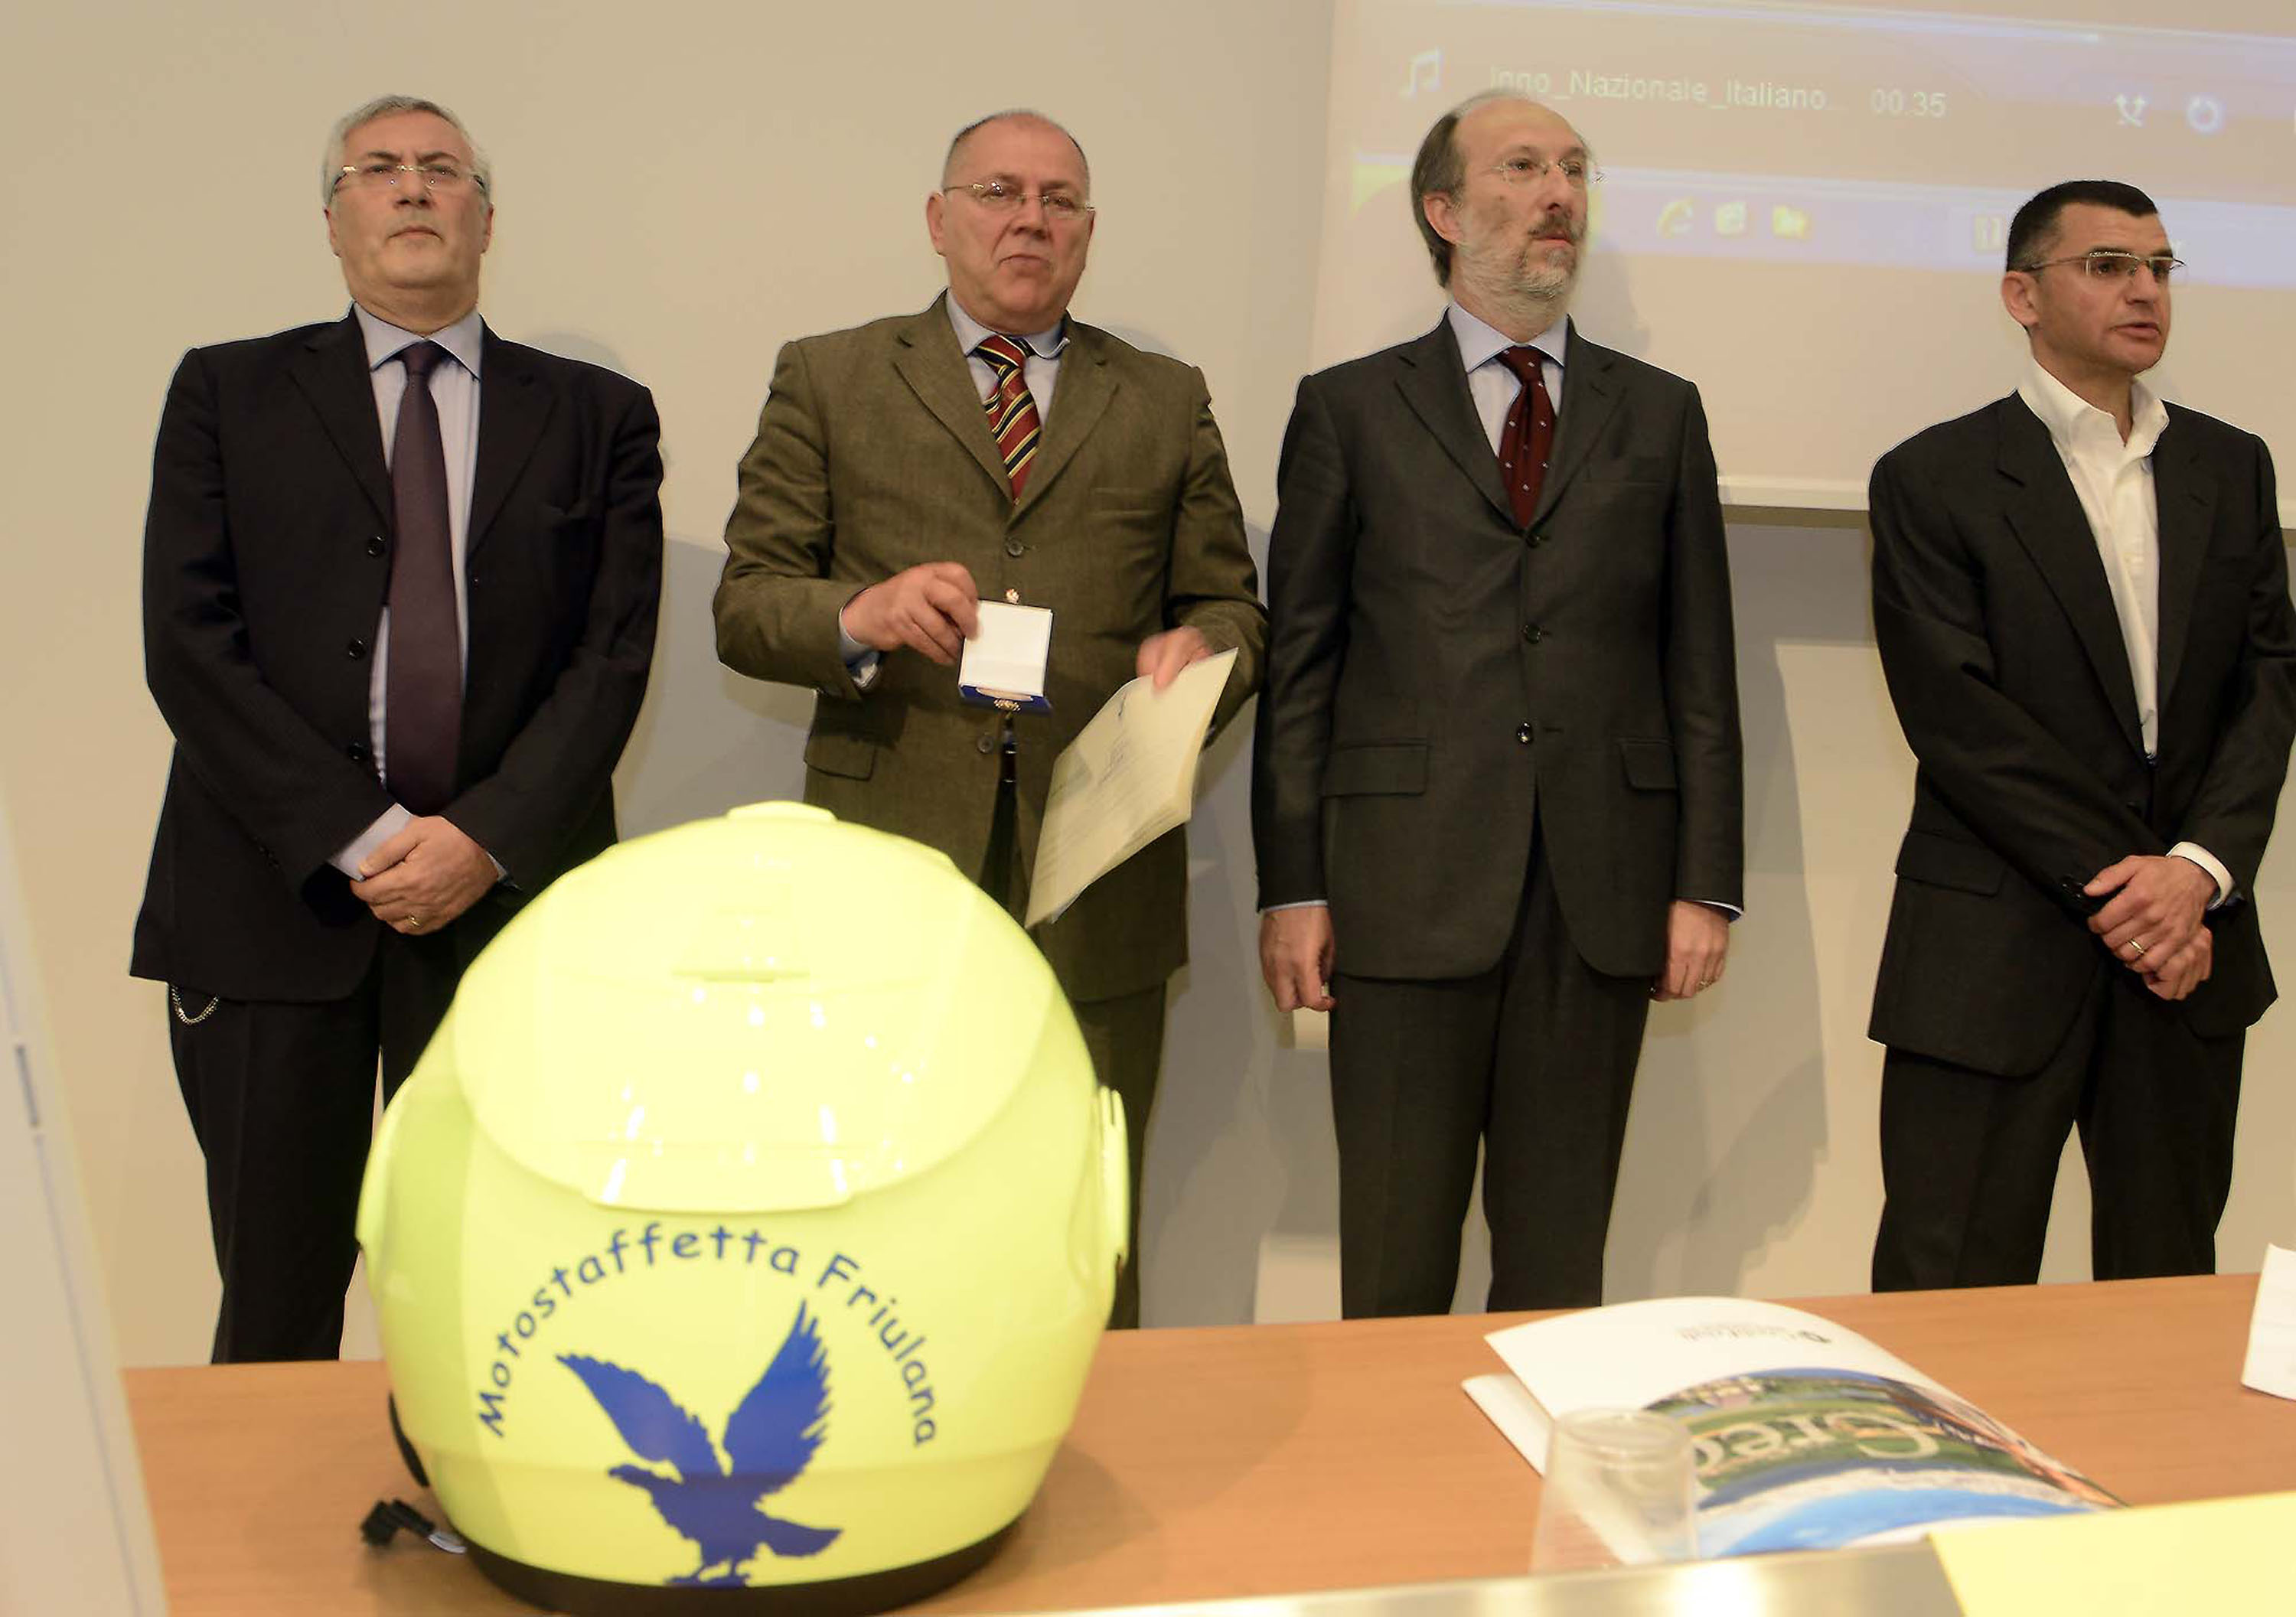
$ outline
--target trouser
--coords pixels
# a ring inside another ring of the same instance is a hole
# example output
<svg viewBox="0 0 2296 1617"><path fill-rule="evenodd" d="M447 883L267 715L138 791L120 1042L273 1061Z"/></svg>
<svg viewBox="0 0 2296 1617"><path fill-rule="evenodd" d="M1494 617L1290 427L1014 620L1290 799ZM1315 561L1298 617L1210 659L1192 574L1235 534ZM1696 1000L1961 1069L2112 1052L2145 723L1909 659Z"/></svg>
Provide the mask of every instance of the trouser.
<svg viewBox="0 0 2296 1617"><path fill-rule="evenodd" d="M167 1014L179 1087L205 1161L208 1202L223 1292L211 1352L215 1362L335 1358L340 1350L345 1293L356 1262L355 1214L374 1115L378 1060L385 1104L408 1075L450 1004L460 968L452 937L383 934L358 989L342 1000L312 1003L223 1000L189 985L172 986Z"/></svg>
<svg viewBox="0 0 2296 1617"><path fill-rule="evenodd" d="M2177 1010L2149 993L2138 975L2101 959L2063 1045L2037 1073L2003 1078L1892 1048L1884 1061L1880 1134L1885 1201L1872 1264L1875 1291L2033 1283L2039 1272L2054 1183L2066 1137L2077 1127L2092 1185L2092 1270L2098 1280L2213 1272L2215 1231L2229 1194L2244 1034L2202 1039Z"/></svg>
<svg viewBox="0 0 2296 1617"><path fill-rule="evenodd" d="M1463 1220L1471 1197L1480 1140L1494 1272L1487 1304L1493 1311L1599 1304L1604 1243L1649 1002L1649 979L1609 977L1588 967L1569 940L1542 844L1534 848L1513 932L1497 964L1470 979L1410 981L1334 974L1330 1057L1340 1182L1342 1312L1349 1317L1447 1312L1456 1289Z"/></svg>
<svg viewBox="0 0 2296 1617"><path fill-rule="evenodd" d="M1070 1002L1099 1083L1115 1093L1122 1103L1127 1124L1129 1222L1127 1260L1119 1272L1109 1324L1111 1328L1136 1328L1141 1315L1141 1202L1146 1142L1160 1065L1167 996L1165 984L1108 999ZM1015 786L1009 777L1001 782L979 884L1018 921L1025 913L1029 888L1018 852Z"/></svg>

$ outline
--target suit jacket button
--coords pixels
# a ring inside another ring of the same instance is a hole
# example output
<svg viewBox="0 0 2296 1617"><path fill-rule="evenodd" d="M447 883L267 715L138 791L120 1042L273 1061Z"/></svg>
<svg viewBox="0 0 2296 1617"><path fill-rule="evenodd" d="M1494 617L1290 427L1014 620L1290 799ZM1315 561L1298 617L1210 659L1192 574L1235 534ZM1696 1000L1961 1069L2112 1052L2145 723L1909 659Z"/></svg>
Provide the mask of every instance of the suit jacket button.
<svg viewBox="0 0 2296 1617"><path fill-rule="evenodd" d="M1529 744L1533 739L1533 726L1527 721L1519 725L1516 733L1516 739L1520 743Z"/></svg>
<svg viewBox="0 0 2296 1617"><path fill-rule="evenodd" d="M992 736L985 733L976 737L976 748L979 752L985 755L994 751L996 743Z"/></svg>
<svg viewBox="0 0 2296 1617"><path fill-rule="evenodd" d="M362 639L353 638L346 646L346 654L353 660L364 659L368 653L368 644Z"/></svg>
<svg viewBox="0 0 2296 1617"><path fill-rule="evenodd" d="M1018 558L1025 554L1027 547L1023 543L1016 538L1008 538L1004 545L1004 550L1008 556Z"/></svg>
<svg viewBox="0 0 2296 1617"><path fill-rule="evenodd" d="M366 763L371 757L369 746L363 742L354 741L346 746L346 755L354 763Z"/></svg>
<svg viewBox="0 0 2296 1617"><path fill-rule="evenodd" d="M365 543L365 553L372 557L380 557L385 554L387 547L384 539L380 536L372 536Z"/></svg>
<svg viewBox="0 0 2296 1617"><path fill-rule="evenodd" d="M1544 632L1541 627L1534 623L1528 623L1523 626L1522 632L1523 637L1528 643L1538 644L1544 638Z"/></svg>

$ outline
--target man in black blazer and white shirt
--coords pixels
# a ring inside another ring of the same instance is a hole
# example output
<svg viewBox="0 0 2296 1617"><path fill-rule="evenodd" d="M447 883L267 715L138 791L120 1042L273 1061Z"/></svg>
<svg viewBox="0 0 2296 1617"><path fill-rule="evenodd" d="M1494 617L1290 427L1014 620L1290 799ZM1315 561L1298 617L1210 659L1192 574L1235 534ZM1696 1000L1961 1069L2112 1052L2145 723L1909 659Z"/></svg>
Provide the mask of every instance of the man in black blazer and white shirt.
<svg viewBox="0 0 2296 1617"><path fill-rule="evenodd" d="M2037 1278L2056 1169L2067 1132L2078 1124L2093 1187L2093 1269L2099 1279L2210 1271L2230 1179L2243 1035L2276 997L2251 896L2296 732L2296 635L2269 453L2255 436L2160 399L2138 381L2166 349L2175 259L2154 204L2133 186L2094 180L2053 186L2026 203L2011 224L2002 299L2030 339L2030 361L2013 395L1913 438L1877 464L1871 488L1875 636L1892 699L1919 767L1869 1032L1887 1046L1880 1122L1886 1200L1873 1264L1876 1289L2014 1284Z"/></svg>
<svg viewBox="0 0 2296 1617"><path fill-rule="evenodd" d="M662 549L657 416L646 390L615 373L501 341L478 317L479 270L495 218L488 168L460 123L436 103L394 95L361 106L335 127L322 168L327 226L355 305L346 319L187 353L170 387L158 436L144 570L147 679L176 743L131 962L135 974L164 981L178 1081L203 1153L223 1294L213 1348L217 1361L332 1357L338 1350L379 1056L386 1100L410 1071L444 1013L463 969L523 901L615 838L611 776L643 700L653 643Z"/></svg>
<svg viewBox="0 0 2296 1617"><path fill-rule="evenodd" d="M1283 447L1269 563L1271 628L1252 783L1264 972L1279 1008L1332 1008L1332 1083L1340 1167L1342 1308L1349 1317L1446 1310L1480 1144L1496 1309L1597 1303L1607 1224L1649 1001L1693 997L1720 976L1742 876L1741 751L1726 542L1705 418L1692 384L1592 342L1565 318L1585 231L1592 160L1572 126L1544 106L1498 93L1472 98L1430 129L1413 171L1413 211L1452 306L1429 335L1305 379Z"/></svg>

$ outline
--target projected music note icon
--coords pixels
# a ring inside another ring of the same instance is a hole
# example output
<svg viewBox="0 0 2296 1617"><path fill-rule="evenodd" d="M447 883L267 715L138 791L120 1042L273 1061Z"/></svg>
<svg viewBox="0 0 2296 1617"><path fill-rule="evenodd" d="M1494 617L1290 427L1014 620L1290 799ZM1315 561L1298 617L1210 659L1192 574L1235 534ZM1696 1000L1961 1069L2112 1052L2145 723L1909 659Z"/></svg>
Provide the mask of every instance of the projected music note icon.
<svg viewBox="0 0 2296 1617"><path fill-rule="evenodd" d="M1431 93L1439 90L1441 62L1440 49L1431 49L1418 53L1410 59L1406 70L1406 80L1400 93L1403 98L1411 98L1422 88Z"/></svg>

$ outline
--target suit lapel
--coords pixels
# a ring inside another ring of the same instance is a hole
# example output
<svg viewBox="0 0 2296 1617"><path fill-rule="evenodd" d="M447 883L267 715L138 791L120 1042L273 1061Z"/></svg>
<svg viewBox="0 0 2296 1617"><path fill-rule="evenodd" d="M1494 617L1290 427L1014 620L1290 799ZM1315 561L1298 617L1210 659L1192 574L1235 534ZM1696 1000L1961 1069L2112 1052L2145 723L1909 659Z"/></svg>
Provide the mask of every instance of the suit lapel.
<svg viewBox="0 0 2296 1617"><path fill-rule="evenodd" d="M1074 455L1105 411L1116 390L1100 332L1078 323L1070 323L1070 340L1060 365L1052 407L1045 420L1043 436L1014 511L1016 516L1036 504Z"/></svg>
<svg viewBox="0 0 2296 1617"><path fill-rule="evenodd" d="M988 431L981 396L976 391L964 356L960 350L945 307L946 293L896 332L895 367L919 399L966 448L1002 491L1009 488L1002 460Z"/></svg>
<svg viewBox="0 0 2296 1617"><path fill-rule="evenodd" d="M394 511L365 349L355 316L347 315L343 321L317 333L290 364L291 375L310 402L326 434L383 523L392 522Z"/></svg>
<svg viewBox="0 0 2296 1617"><path fill-rule="evenodd" d="M1998 470L2015 487L2005 506L2009 522L2067 614L2131 747L2144 752L2134 686L2120 626L2094 533L2062 463L2042 423L2013 395L1995 406L2001 429Z"/></svg>
<svg viewBox="0 0 2296 1617"><path fill-rule="evenodd" d="M2160 548L2160 578L2158 604L2158 705L2165 716L2190 635L2194 603L2215 511L2217 485L2201 464L2188 436L2178 432L2175 409L2171 406L2170 421L2152 455Z"/></svg>
<svg viewBox="0 0 2296 1617"><path fill-rule="evenodd" d="M1562 407L1557 411L1556 433L1532 525L1551 513L1570 480L1585 462L1618 402L1619 386L1612 372L1616 353L1584 339L1573 326L1566 347Z"/></svg>
<svg viewBox="0 0 2296 1617"><path fill-rule="evenodd" d="M523 350L503 341L489 329L483 329L480 398L480 426L464 564L480 551L519 475L532 453L554 407L554 394L525 360Z"/></svg>
<svg viewBox="0 0 2296 1617"><path fill-rule="evenodd" d="M1427 336L1398 350L1398 386L1406 404L1452 461L1512 528L1516 518L1500 475L1496 459L1468 389L1464 362L1447 316Z"/></svg>

